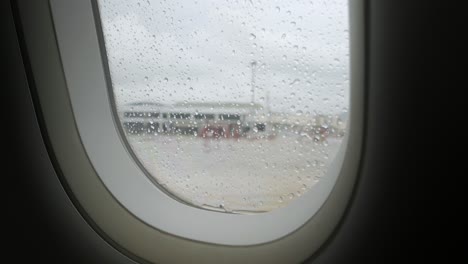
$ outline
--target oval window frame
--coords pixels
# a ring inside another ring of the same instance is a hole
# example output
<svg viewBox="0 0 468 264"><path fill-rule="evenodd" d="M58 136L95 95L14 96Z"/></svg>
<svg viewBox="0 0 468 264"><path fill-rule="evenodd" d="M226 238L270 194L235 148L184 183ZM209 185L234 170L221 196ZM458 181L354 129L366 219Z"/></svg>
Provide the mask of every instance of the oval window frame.
<svg viewBox="0 0 468 264"><path fill-rule="evenodd" d="M236 261L260 257L264 260L302 260L319 247L330 234L343 214L351 194L356 179L361 152L363 126L364 76L363 1L350 1L351 28L350 32L351 82L350 125L347 143L344 150L340 151L344 161L331 191L322 204L318 204L311 215L301 218L295 214L277 221L290 223L292 227L279 233L272 232L271 226L265 228L265 217L253 228L263 230L265 237L259 233L232 231L232 241L220 240L216 236L205 238L203 236L213 231L213 226L208 225L207 229L178 225L175 233L150 223L141 217L139 209L133 210L123 203L109 184L104 182L98 175L96 165L101 163L109 165L109 156L97 160L89 146L96 142L85 138L97 136L81 128L83 122L98 128L102 123L90 118L89 111L93 112L94 108L80 110L73 101L78 97L87 102L102 104L103 101L81 90L78 94L72 94L76 87L93 87L75 83L77 77L71 75L86 72L102 72L94 76L88 76L87 80L105 79L96 33L85 33L84 24L95 30L94 18L91 3L84 1L50 1L50 8L41 7L44 17L53 15L53 22L26 25L27 32L37 29L56 41L61 54L50 54L55 52L46 47L44 54L35 45L28 45L33 69L39 73L44 72L50 79L42 78L40 73L35 77L37 93L48 134L56 159L68 186L82 209L87 215L104 234L128 251L144 259L152 261L193 259L193 255L208 260L221 253ZM64 71L51 72L43 58L47 54L56 59L57 67ZM228 216L234 221L239 221L242 216L208 212L214 215L214 221L224 221L223 226L229 225L221 215ZM93 62L90 68L72 64L86 59L97 59L100 63ZM186 249L174 255L163 251L169 247ZM77 47L85 47L93 53L81 54L75 51ZM175 210L170 208L160 208L153 217L160 217L161 211ZM198 211L204 211L177 202L169 197L171 201ZM114 132L118 133L115 124L115 119L111 118ZM96 45L91 47L85 41L95 41ZM70 34L64 36L63 31L67 26ZM144 177L149 185L156 189L151 181ZM175 218L166 216L167 221L174 222ZM183 216L193 222L193 218L187 217L196 211ZM137 188L133 186L124 186L128 194L128 188ZM246 236L255 238L253 240L245 240ZM274 211L269 213L258 215L274 215ZM159 249L155 250L153 244L157 244ZM138 189L132 194L141 194ZM210 256L203 256L202 252L206 252ZM141 200L134 200L142 206ZM25 33L26 44L29 38ZM295 247L294 252L286 253ZM183 234L176 232L188 232Z"/></svg>

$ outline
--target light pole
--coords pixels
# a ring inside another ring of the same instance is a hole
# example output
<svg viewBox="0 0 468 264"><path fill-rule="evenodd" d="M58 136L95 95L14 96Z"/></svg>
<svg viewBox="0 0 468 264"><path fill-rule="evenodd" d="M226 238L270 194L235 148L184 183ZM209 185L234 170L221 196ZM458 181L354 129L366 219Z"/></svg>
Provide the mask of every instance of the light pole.
<svg viewBox="0 0 468 264"><path fill-rule="evenodd" d="M251 67L251 72L252 70L251 79L251 103L253 107L255 103L255 74L257 63L256 61L253 61L250 63Z"/></svg>

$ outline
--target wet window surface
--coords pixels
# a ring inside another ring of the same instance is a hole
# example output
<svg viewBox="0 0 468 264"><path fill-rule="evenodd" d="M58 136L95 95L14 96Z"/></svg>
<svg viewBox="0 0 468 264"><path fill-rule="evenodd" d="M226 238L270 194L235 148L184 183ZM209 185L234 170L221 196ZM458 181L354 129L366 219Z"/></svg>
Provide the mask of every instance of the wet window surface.
<svg viewBox="0 0 468 264"><path fill-rule="evenodd" d="M349 100L349 42L347 1L267 1L245 0L234 1L200 0L143 1L98 0L117 115L131 149L155 183L172 195L192 205L222 212L245 213L267 212L286 205L306 192L312 192L327 172L346 134Z"/></svg>

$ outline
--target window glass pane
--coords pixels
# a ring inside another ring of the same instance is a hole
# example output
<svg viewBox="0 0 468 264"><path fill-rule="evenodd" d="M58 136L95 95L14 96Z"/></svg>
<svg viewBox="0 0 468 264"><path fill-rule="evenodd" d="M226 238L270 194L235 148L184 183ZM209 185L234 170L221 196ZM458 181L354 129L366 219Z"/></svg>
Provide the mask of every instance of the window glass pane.
<svg viewBox="0 0 468 264"><path fill-rule="evenodd" d="M98 0L117 113L131 149L155 182L171 194L190 204L214 210L243 213L269 211L286 205L291 201L314 188L326 174L346 132L349 101L349 41L347 0L288 1L272 0L169 0L156 1L116 0Z"/></svg>

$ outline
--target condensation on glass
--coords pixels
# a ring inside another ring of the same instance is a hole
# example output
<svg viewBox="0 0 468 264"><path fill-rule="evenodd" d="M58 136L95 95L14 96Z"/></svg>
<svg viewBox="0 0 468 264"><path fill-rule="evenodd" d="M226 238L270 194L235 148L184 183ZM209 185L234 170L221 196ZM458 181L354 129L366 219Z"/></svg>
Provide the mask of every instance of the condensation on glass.
<svg viewBox="0 0 468 264"><path fill-rule="evenodd" d="M264 212L285 206L293 200L314 188L326 174L346 133L349 102L349 41L347 0L268 1L246 0L231 1L207 0L164 0L158 1L98 0L117 114L132 150L154 182L171 194L192 205L222 212L247 213Z"/></svg>

